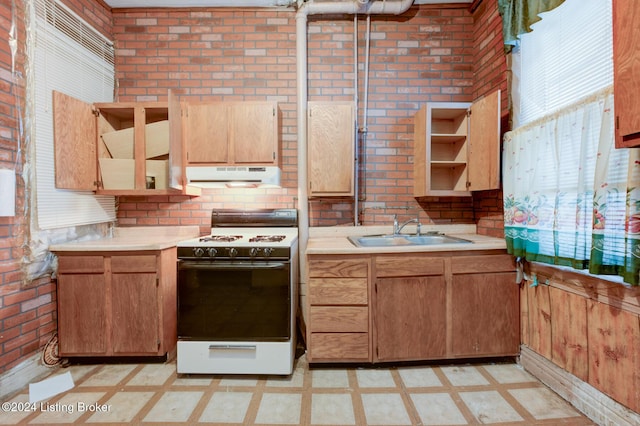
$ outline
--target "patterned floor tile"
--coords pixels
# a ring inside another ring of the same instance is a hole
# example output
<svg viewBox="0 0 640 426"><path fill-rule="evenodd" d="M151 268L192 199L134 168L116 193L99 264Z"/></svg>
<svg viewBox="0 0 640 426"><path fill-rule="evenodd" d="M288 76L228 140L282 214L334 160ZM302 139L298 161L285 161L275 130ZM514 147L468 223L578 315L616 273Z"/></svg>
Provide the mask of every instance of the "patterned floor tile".
<svg viewBox="0 0 640 426"><path fill-rule="evenodd" d="M412 422L406 410L400 394L394 393L384 393L382 394L363 394L361 395L365 413L366 419L368 425L411 425Z"/></svg>
<svg viewBox="0 0 640 426"><path fill-rule="evenodd" d="M253 392L215 392L206 407L199 420L200 422L217 423L232 423L243 424L253 395Z"/></svg>
<svg viewBox="0 0 640 426"><path fill-rule="evenodd" d="M356 423L351 394L312 394L311 413L311 425L355 425Z"/></svg>

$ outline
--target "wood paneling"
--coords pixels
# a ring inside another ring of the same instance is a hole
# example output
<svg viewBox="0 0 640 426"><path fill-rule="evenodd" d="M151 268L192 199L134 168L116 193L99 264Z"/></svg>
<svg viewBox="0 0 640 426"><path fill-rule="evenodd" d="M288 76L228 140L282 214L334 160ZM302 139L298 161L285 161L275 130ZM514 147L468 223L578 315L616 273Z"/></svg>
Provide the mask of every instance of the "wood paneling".
<svg viewBox="0 0 640 426"><path fill-rule="evenodd" d="M551 316L552 361L556 364L586 382L588 378L588 363L587 316L587 304L584 298L553 287L549 289Z"/></svg>
<svg viewBox="0 0 640 426"><path fill-rule="evenodd" d="M525 285L527 285L528 291L529 327L530 332L529 339L531 349L551 360L551 311L549 293L549 288L545 285L539 285L535 287L530 286L531 282L527 281Z"/></svg>
<svg viewBox="0 0 640 426"><path fill-rule="evenodd" d="M588 333L589 345L589 383L636 412L640 411L640 319L638 315L622 311L612 306L589 300L587 306L589 317Z"/></svg>

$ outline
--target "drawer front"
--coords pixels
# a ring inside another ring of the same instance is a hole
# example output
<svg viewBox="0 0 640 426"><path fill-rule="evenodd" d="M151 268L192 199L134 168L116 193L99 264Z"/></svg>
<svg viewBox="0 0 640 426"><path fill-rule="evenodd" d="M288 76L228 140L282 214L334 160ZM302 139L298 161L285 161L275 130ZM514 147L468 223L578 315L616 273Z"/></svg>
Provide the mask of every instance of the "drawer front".
<svg viewBox="0 0 640 426"><path fill-rule="evenodd" d="M516 270L515 262L513 256L506 254L500 254L496 255L461 256L452 257L451 262L452 274L475 273L508 272L515 272Z"/></svg>
<svg viewBox="0 0 640 426"><path fill-rule="evenodd" d="M367 305L368 301L367 282L367 278L309 278L309 301L311 305Z"/></svg>
<svg viewBox="0 0 640 426"><path fill-rule="evenodd" d="M308 325L312 332L367 332L369 324L368 317L368 307L357 307L311 306L310 311L310 317Z"/></svg>
<svg viewBox="0 0 640 426"><path fill-rule="evenodd" d="M318 278L327 277L367 277L368 273L368 263L360 259L318 259L310 258L308 262L309 276Z"/></svg>
<svg viewBox="0 0 640 426"><path fill-rule="evenodd" d="M58 256L58 263L59 273L65 274L66 273L104 273L105 270L104 265L104 256Z"/></svg>
<svg viewBox="0 0 640 426"><path fill-rule="evenodd" d="M369 337L368 333L311 333L310 342L309 359L311 362L326 361L369 361Z"/></svg>
<svg viewBox="0 0 640 426"><path fill-rule="evenodd" d="M155 255L134 255L132 256L111 256L111 262L112 272L117 273L131 273L150 272L154 272L157 270L156 257Z"/></svg>
<svg viewBox="0 0 640 426"><path fill-rule="evenodd" d="M400 256L380 256L375 259L376 277L383 277L410 276L417 276L440 275L444 274L444 259L439 257Z"/></svg>

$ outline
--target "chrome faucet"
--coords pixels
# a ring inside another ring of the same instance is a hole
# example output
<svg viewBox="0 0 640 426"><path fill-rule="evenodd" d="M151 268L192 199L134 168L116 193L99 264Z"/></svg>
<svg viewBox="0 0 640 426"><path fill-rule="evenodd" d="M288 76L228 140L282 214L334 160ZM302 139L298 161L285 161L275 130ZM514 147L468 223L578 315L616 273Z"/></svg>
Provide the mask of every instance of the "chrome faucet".
<svg viewBox="0 0 640 426"><path fill-rule="evenodd" d="M416 231L416 235L421 235L421 224L419 221L419 216L413 219L411 219L407 221L400 225L398 221L398 219L397 214L394 214L393 230L393 234L396 235L400 234L403 228L409 224L412 223L416 223L417 225Z"/></svg>

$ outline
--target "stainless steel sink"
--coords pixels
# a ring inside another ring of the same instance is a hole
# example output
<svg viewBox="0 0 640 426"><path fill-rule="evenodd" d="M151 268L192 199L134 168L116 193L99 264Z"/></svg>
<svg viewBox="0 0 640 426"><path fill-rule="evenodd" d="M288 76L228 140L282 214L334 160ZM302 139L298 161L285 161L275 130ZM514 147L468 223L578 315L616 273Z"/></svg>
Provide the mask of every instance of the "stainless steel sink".
<svg viewBox="0 0 640 426"><path fill-rule="evenodd" d="M406 234L388 234L384 235L376 235L354 236L347 237L351 243L358 247L378 247L401 246L432 245L447 244L470 244L472 241L467 240L442 234L404 235Z"/></svg>

